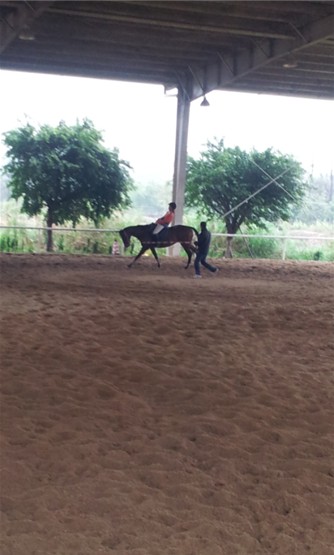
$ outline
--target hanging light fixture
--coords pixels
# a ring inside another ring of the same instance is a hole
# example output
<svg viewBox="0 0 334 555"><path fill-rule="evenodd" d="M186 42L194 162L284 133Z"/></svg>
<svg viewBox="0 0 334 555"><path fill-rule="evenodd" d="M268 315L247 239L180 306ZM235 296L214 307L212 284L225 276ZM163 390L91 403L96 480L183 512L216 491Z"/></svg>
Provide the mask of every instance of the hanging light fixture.
<svg viewBox="0 0 334 555"><path fill-rule="evenodd" d="M298 67L298 63L296 59L293 57L291 57L289 58L283 62L283 68L290 69L292 69Z"/></svg>
<svg viewBox="0 0 334 555"><path fill-rule="evenodd" d="M204 95L203 99L200 105L201 106L205 107L210 106L210 105L205 95Z"/></svg>
<svg viewBox="0 0 334 555"><path fill-rule="evenodd" d="M35 36L33 32L28 28L30 27L25 26L21 31L18 36L19 36L19 39L26 41L31 41L35 40Z"/></svg>

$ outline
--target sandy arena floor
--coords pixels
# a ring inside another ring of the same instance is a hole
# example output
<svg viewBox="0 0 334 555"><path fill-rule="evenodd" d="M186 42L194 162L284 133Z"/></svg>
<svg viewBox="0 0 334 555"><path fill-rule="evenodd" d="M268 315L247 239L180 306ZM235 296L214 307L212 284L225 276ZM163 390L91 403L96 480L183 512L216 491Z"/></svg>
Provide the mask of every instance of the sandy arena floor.
<svg viewBox="0 0 334 555"><path fill-rule="evenodd" d="M334 555L334 485L333 318L334 266L329 264L256 261L221 261L218 277L203 270L203 280L192 280L193 269L184 270L180 259L163 259L160 271L150 257L128 270L125 258L42 255L1 255L1 345L2 387L1 408L2 445L1 449L2 555Z"/></svg>

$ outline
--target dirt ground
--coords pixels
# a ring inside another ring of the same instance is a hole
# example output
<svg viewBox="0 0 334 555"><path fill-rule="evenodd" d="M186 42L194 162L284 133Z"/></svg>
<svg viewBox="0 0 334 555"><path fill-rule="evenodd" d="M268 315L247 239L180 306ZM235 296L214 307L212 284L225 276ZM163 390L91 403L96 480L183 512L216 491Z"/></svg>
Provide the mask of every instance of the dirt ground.
<svg viewBox="0 0 334 555"><path fill-rule="evenodd" d="M1 358L2 373L1 422L2 435L1 458L1 555L296 555L334 555L334 486L333 319L334 265L320 263L220 260L218 276L203 271L203 280L193 280L193 269L184 270L181 259L163 259L159 270L151 257L128 270L125 258L45 255L1 255Z"/></svg>

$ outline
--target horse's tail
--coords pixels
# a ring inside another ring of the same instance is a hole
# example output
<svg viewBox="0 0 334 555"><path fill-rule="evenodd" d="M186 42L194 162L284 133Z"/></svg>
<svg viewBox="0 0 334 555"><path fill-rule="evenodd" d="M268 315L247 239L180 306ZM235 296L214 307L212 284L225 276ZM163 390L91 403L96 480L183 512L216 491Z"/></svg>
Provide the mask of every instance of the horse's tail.
<svg viewBox="0 0 334 555"><path fill-rule="evenodd" d="M123 239L124 235L123 229L119 230L118 232L124 244L124 237Z"/></svg>
<svg viewBox="0 0 334 555"><path fill-rule="evenodd" d="M197 230L193 227L190 228L195 232L197 239L198 239L199 234Z"/></svg>
<svg viewBox="0 0 334 555"><path fill-rule="evenodd" d="M129 241L127 235L124 228L118 231L123 242L124 247L127 248L129 245Z"/></svg>

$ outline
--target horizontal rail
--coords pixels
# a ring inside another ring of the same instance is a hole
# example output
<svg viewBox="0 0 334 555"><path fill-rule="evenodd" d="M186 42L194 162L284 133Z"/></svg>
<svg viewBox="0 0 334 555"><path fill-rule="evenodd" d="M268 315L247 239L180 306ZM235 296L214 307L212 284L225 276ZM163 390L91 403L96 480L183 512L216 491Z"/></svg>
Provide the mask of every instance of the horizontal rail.
<svg viewBox="0 0 334 555"><path fill-rule="evenodd" d="M110 232L117 233L121 230L113 229L102 229L98 228L94 229L90 228L74 228L44 227L40 227L18 226L8 226L0 225L0 229L14 229L42 231L64 231L87 232Z"/></svg>
<svg viewBox="0 0 334 555"><path fill-rule="evenodd" d="M212 237L223 237L246 238L280 239L285 240L289 239L300 240L325 240L334 241L334 234L331 236L326 236L314 234L310 235L288 235L244 234L238 234L218 233L212 232ZM113 233L119 233L120 229L114 229L108 228L104 229L96 228L58 228L40 227L18 226L8 226L0 225L0 229L13 229L24 230L47 231L51 230L54 232L79 232L104 233L108 232Z"/></svg>

